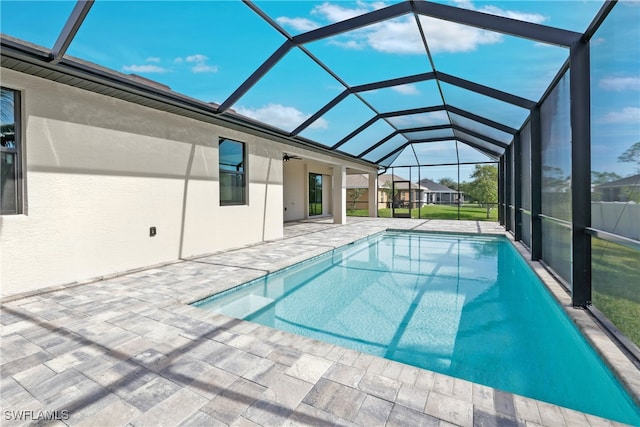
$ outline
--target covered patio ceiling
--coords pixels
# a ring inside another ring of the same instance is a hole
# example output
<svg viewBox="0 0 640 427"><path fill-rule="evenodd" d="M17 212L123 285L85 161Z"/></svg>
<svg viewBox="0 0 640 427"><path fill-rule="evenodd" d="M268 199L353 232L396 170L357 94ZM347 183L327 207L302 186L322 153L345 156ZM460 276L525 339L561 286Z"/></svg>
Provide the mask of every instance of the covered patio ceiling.
<svg viewBox="0 0 640 427"><path fill-rule="evenodd" d="M40 69L26 71L53 79L54 72L66 72L86 80L87 72L101 75L100 85L110 82L120 91L135 87L137 96L151 96L210 116L247 119L254 125L287 138L384 167L493 161L502 155L561 70L568 68L570 51L602 9L604 2L524 1L480 3L465 0L434 2L416 0L399 2L280 2L276 1L144 2L79 1L75 2L2 2L2 35L3 66L22 70L13 59L37 61ZM134 87L113 75L105 75L105 69L144 77L162 85L136 78ZM101 88L100 92L128 99L122 93Z"/></svg>

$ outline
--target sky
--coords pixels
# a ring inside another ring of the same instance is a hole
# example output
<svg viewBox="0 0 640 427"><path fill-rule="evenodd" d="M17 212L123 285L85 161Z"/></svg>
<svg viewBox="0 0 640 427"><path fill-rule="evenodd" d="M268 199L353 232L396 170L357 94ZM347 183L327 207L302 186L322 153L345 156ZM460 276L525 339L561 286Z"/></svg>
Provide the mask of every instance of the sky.
<svg viewBox="0 0 640 427"><path fill-rule="evenodd" d="M235 111L290 132L345 89L345 85L351 86L410 75L438 70L532 100L537 102L568 56L568 49L421 16L420 20L434 64L428 59L414 15L406 15L387 21L306 44L303 49L294 48L232 106ZM170 86L172 90L208 102L222 103L287 39L242 1L123 1L97 0L66 53L127 74L137 74ZM625 38L638 36L640 1L624 1L615 6L615 23L595 38L592 55L598 60L591 89L600 102L593 110L594 134L602 141L614 133L623 141L615 150L603 150L593 166L629 173L631 165L618 164L617 156L640 132L636 131L640 120L639 57L624 51ZM433 80L351 95L299 134L330 147L378 113L435 105L447 103L519 129L529 111L447 84L437 85ZM583 33L601 6L603 1L499 1L446 0L441 3ZM253 3L290 35L300 34L397 3L392 1L283 1L257 0ZM75 3L67 1L1 1L1 32L51 48ZM357 155L395 130L387 122L381 120L340 148ZM417 156L430 163L456 161L455 142L416 144ZM394 118L392 124L405 128L449 123L443 112ZM509 136L457 116L458 122L500 140ZM458 151L462 160L485 161L489 158L466 145ZM388 142L390 147L399 147L407 140L400 136ZM383 150L370 152L366 159L378 161ZM416 156L409 152L398 155L398 163ZM335 73L334 77L315 62L314 57Z"/></svg>

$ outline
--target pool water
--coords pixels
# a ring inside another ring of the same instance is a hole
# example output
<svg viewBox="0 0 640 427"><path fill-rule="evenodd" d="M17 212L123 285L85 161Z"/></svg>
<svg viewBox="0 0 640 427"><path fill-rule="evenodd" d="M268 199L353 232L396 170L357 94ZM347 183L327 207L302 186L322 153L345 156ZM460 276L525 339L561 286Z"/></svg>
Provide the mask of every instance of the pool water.
<svg viewBox="0 0 640 427"><path fill-rule="evenodd" d="M509 241L502 236L457 235L408 232L385 232L198 302L198 306L286 331L331 343L596 415L640 426L640 410L588 344Z"/></svg>

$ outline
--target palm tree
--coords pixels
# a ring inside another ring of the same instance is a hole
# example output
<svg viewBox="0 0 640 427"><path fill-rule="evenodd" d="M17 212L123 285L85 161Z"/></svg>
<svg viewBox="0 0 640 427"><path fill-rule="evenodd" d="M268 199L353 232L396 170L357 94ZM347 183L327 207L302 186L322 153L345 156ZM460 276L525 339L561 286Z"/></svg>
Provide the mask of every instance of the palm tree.
<svg viewBox="0 0 640 427"><path fill-rule="evenodd" d="M15 132L15 119L14 114L15 108L13 91L2 88L0 92L0 129L2 136L2 146L8 146L9 142L15 143L14 138L8 138L9 134L12 137Z"/></svg>
<svg viewBox="0 0 640 427"><path fill-rule="evenodd" d="M1 107L0 109L1 113L0 118L0 122L3 126L6 124L12 124L14 120L14 95L13 91L6 89L2 88L0 92L0 103Z"/></svg>

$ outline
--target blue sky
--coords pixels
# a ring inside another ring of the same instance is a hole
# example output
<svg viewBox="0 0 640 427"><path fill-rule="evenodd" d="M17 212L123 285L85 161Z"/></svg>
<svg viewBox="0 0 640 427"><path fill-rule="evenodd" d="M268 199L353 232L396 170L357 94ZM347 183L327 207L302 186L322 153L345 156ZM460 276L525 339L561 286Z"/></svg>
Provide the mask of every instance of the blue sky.
<svg viewBox="0 0 640 427"><path fill-rule="evenodd" d="M138 74L170 86L173 90L204 101L221 103L266 59L285 41L284 37L241 1L119 1L97 0L67 53L127 74ZM567 49L420 16L436 69L463 78L537 101L568 55ZM433 70L424 49L413 14L307 44L308 51L329 67L348 85L359 85ZM624 55L624 36L614 44L615 32L637 37L639 1L620 2L615 9L617 26L603 31L592 51L598 60L592 90L602 102L594 109L594 135L621 134L620 139L625 144L638 137L637 126L640 117L638 55ZM295 48L233 106L236 111L288 131L293 130L309 116L344 90L344 85L325 71L300 49ZM482 1L456 0L442 3L582 32L602 5L602 1ZM290 34L295 35L390 5L395 2L349 1L259 1L254 3ZM2 32L48 47L52 46L74 3L66 1L4 1L0 4L2 15ZM330 146L375 115L374 110L352 95L300 134ZM362 98L379 112L441 104L440 92L433 81L361 93ZM474 112L480 111L493 119L518 128L528 111L445 84L441 86L447 103ZM346 151L359 155L370 139L381 138L393 130L387 123L379 122L365 134L343 146ZM615 163L621 148L604 153L594 161L594 169L616 167L626 175L630 166ZM445 124L442 117L424 115L403 119L406 126ZM428 158L444 160L434 146L419 149L434 152Z"/></svg>

